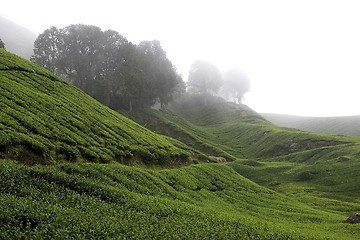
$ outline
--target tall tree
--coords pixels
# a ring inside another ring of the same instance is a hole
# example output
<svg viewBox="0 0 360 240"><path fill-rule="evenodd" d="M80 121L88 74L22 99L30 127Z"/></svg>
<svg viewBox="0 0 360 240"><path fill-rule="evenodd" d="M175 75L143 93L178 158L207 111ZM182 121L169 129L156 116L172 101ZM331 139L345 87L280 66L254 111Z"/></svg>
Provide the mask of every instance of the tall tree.
<svg viewBox="0 0 360 240"><path fill-rule="evenodd" d="M233 68L226 72L226 73L224 77L224 82L223 91L225 95L229 96L233 99L235 103L241 104L245 93L249 91L250 89L250 81L248 77L245 72L244 72L238 68Z"/></svg>
<svg viewBox="0 0 360 240"><path fill-rule="evenodd" d="M63 29L52 27L39 36L35 43L34 55L31 60L36 63L60 75L66 80L80 88L104 104L114 109L126 109L130 110L149 107L158 101L163 105L167 104L178 89L178 85L183 82L163 50L159 41L144 41L137 46L130 43L117 32L110 30L104 32L96 26L82 25L71 25Z"/></svg>
<svg viewBox="0 0 360 240"><path fill-rule="evenodd" d="M204 95L203 96L216 94L219 90L223 83L223 81L219 70L216 66L211 63L205 61L197 60L192 64L190 68L188 81L189 91L193 93L198 93Z"/></svg>
<svg viewBox="0 0 360 240"><path fill-rule="evenodd" d="M127 77L126 74L129 56L132 55L133 49L133 45L127 41L127 39L119 34L118 32L111 30L104 31L103 50L99 60L100 64L100 75L103 79L102 81L98 81L99 87L97 93L101 98L103 103L108 106L114 109L118 109L121 108L121 103L120 94L124 86L124 82Z"/></svg>
<svg viewBox="0 0 360 240"><path fill-rule="evenodd" d="M41 34L37 38L34 43L34 53L32 57L31 56L31 61L55 73L60 74L58 67L58 62L61 55L60 48L64 45L62 31L57 28L52 26Z"/></svg>
<svg viewBox="0 0 360 240"><path fill-rule="evenodd" d="M138 48L144 56L143 69L147 75L149 85L146 87L150 87L148 94L150 94L151 98L156 101L160 103L162 107L166 106L172 99L177 88L183 82L181 76L177 72L175 68L171 62L167 57L166 53L161 46L160 42L157 39L152 41L144 41L139 44Z"/></svg>
<svg viewBox="0 0 360 240"><path fill-rule="evenodd" d="M1 38L0 39L0 48L6 49L5 48L5 43L3 42Z"/></svg>
<svg viewBox="0 0 360 240"><path fill-rule="evenodd" d="M78 24L80 25L70 25L63 30L63 39L64 43L60 49L62 56L59 61L59 67L62 72L66 73L68 80L94 97L95 94L97 82L102 80L100 76L101 67L99 62L99 58L103 49L103 33L100 28L95 26Z"/></svg>

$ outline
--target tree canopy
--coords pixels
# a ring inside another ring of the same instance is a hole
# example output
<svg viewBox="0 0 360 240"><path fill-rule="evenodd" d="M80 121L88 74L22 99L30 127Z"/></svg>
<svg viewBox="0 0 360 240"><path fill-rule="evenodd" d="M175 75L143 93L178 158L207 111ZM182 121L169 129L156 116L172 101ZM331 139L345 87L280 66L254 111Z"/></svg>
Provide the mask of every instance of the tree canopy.
<svg viewBox="0 0 360 240"><path fill-rule="evenodd" d="M183 81L168 58L159 41L143 41L137 47L117 32L112 30L103 31L95 26L81 24L68 26L62 29L51 27L38 36L35 42L34 54L30 60L54 72L106 105L114 109L124 109L128 110L146 108L159 101L163 107L170 101Z"/></svg>
<svg viewBox="0 0 360 240"><path fill-rule="evenodd" d="M189 91L192 93L198 93L204 95L213 95L217 93L222 85L223 81L219 70L216 66L211 63L201 60L197 60L191 65L189 73L188 83Z"/></svg>
<svg viewBox="0 0 360 240"><path fill-rule="evenodd" d="M243 98L245 93L249 91L250 89L250 81L247 75L243 71L238 68L232 68L225 73L224 80L223 93L224 93L226 97L224 98L232 98L235 103L242 103Z"/></svg>

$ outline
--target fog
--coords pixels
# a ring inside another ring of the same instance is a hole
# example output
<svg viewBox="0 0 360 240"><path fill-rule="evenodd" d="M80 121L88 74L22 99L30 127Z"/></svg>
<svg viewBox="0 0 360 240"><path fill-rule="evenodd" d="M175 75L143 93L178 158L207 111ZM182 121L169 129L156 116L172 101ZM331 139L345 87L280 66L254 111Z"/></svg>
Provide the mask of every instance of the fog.
<svg viewBox="0 0 360 240"><path fill-rule="evenodd" d="M195 59L203 59L211 62L224 72L235 65L240 66L250 79L251 91L245 95L244 102L256 111L312 116L360 115L360 108L356 107L360 100L359 88L360 78L360 27L360 2L347 0L329 1L267 1L263 0L253 1L231 1L227 0L211 1L177 1L154 0L116 1L107 0L99 1L72 1L64 0L60 2L42 0L22 1L6 1L1 4L0 15L13 21L39 34L53 25L60 28L76 23L91 24L101 27L103 30L110 29L116 30L130 41L137 43L144 40L159 39L166 53L186 81L190 66Z"/></svg>

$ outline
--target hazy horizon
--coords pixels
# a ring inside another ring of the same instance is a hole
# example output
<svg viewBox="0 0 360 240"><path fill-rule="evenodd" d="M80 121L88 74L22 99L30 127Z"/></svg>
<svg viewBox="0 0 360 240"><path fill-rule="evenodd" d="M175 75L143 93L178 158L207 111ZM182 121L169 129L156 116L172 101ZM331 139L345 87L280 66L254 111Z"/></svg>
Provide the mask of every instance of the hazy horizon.
<svg viewBox="0 0 360 240"><path fill-rule="evenodd" d="M101 4L85 1L71 1L65 0L56 5L44 0L22 1L5 1L0 10L0 15L38 34L53 26L61 28L71 24L89 24L99 26L104 30L109 29L115 30L135 44L145 40L159 39L169 58L186 80L191 63L198 58L215 63L223 72L235 65L247 73L251 82L251 92L245 95L244 103L256 111L263 113L276 113L301 116L343 116L360 115L360 110L355 106L360 100L358 92L360 73L358 69L360 65L360 34L357 30L360 23L360 2L347 0L343 1L247 1L234 1L230 0L214 1L165 1L161 0L149 1L119 1L103 0Z"/></svg>

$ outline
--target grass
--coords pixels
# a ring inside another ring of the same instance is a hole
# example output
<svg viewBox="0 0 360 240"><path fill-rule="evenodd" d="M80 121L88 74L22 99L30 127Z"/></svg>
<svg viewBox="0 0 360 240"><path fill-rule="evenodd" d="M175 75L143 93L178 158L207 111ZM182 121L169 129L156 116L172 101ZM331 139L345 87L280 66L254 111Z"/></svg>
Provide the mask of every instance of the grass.
<svg viewBox="0 0 360 240"><path fill-rule="evenodd" d="M279 193L260 186L239 175L231 168L225 164L204 164L169 170L153 170L116 164L74 163L66 163L49 166L26 166L3 159L0 163L0 206L3 210L1 216L0 239L38 238L75 239L102 239L107 238L146 239L150 238L161 239L173 238L186 239L353 239L359 236L358 227L342 224L345 216L341 211L320 210Z"/></svg>
<svg viewBox="0 0 360 240"><path fill-rule="evenodd" d="M254 175L246 175L251 179L256 181L270 174L277 182L302 182L307 184L312 183L314 187L329 192L334 191L343 194L333 194L360 197L356 182L360 181L358 172L359 166L358 161L360 154L360 138L352 136L340 136L306 132L294 129L281 128L274 125L264 119L244 106L227 103L214 99L209 106L194 103L199 100L190 97L174 105L172 110L184 119L173 123L181 125L182 121L188 121L195 126L193 131L187 128L193 134L207 134L207 142L211 145L217 146L227 153L240 161L245 169L253 168ZM266 179L260 184L275 184L272 180ZM269 174L264 173L270 169L277 170ZM272 166L277 163L279 164L279 169ZM283 176L292 176L287 179ZM245 170L240 173L245 174Z"/></svg>
<svg viewBox="0 0 360 240"><path fill-rule="evenodd" d="M343 136L331 136L323 134L311 133L293 129L287 129L274 126L246 106L227 103L216 98L208 101L206 106L197 96L190 96L172 106L172 111L154 111L153 115L158 121L167 123L167 128L171 128L190 136L186 143L196 142L201 143L192 145L193 147L212 155L224 157L230 160L249 158L270 158L322 147L341 145L345 145L349 143L359 141L354 138ZM175 133L169 135L175 138L180 135ZM156 130L156 126L150 124L149 127ZM207 148L202 148L200 144L206 145ZM166 135L168 131L163 130L162 133ZM147 124L144 120L142 123Z"/></svg>
<svg viewBox="0 0 360 240"><path fill-rule="evenodd" d="M0 239L227 239L359 239L359 225L351 225L342 223L350 214L360 210L359 173L360 139L356 137L326 135L276 127L246 106L226 103L215 99L208 99L206 104L194 96L183 100L172 106L172 111L150 111L136 118L144 125L178 140L163 136L150 131L120 114L105 107L79 90L65 83L47 71L0 49L0 158ZM222 163L183 165L189 162L189 156L198 162L209 161ZM118 163L141 163L132 167ZM164 169L178 165L182 168Z"/></svg>
<svg viewBox="0 0 360 240"><path fill-rule="evenodd" d="M171 113L157 111L154 115L169 122L178 129L183 129L190 135L197 136L209 145L217 149L224 154L237 161L227 163L241 175L263 186L320 209L327 209L331 211L338 211L346 215L359 211L360 197L358 183L360 179L359 169L360 141L359 137L330 135L306 132L294 129L288 129L275 126L241 105L235 105L215 100L208 106L204 106L201 102L196 105L197 99L188 98L173 105Z"/></svg>
<svg viewBox="0 0 360 240"><path fill-rule="evenodd" d="M59 161L78 161L107 162L116 161L125 163L136 161L148 164L164 164L172 162L186 163L189 154L183 149L184 145L154 133L137 124L116 112L109 109L93 99L75 87L69 85L51 73L4 50L0 50L0 110L0 157L15 159L27 164L42 163L49 163Z"/></svg>

